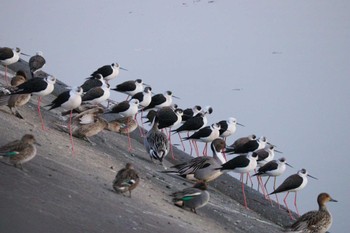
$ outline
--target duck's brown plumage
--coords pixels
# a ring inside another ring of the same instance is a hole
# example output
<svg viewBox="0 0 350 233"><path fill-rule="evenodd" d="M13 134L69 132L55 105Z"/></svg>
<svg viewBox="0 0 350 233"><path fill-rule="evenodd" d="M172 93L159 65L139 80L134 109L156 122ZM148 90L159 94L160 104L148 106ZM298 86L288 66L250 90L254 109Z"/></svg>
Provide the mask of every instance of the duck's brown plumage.
<svg viewBox="0 0 350 233"><path fill-rule="evenodd" d="M301 216L288 230L291 232L315 233L323 233L327 232L330 228L332 223L332 217L328 210L327 209L325 203L330 201L334 202L338 202L337 201L331 198L329 194L325 193L322 193L318 195L317 201L319 206L319 210L317 211L310 211Z"/></svg>
<svg viewBox="0 0 350 233"><path fill-rule="evenodd" d="M35 146L36 140L34 136L30 134L26 134L20 139L22 140L16 140L4 145L4 146L0 147L0 156L8 157L10 163L17 167L18 167L22 168L22 164L29 161L35 157L37 151Z"/></svg>
<svg viewBox="0 0 350 233"><path fill-rule="evenodd" d="M129 192L129 197L131 197L131 191L137 187L140 181L140 179L138 173L134 170L132 165L131 163L127 163L125 167L118 171L118 172L113 182L113 187L116 192L120 193Z"/></svg>

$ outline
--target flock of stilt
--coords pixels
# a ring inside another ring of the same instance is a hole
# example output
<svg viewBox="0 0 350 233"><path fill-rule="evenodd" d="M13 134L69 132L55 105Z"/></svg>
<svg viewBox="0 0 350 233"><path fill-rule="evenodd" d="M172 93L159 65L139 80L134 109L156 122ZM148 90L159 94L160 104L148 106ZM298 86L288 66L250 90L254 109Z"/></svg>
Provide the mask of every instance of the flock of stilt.
<svg viewBox="0 0 350 233"><path fill-rule="evenodd" d="M295 192L294 204L298 215L299 213L296 202L297 192L305 187L308 181L307 176L317 179L308 174L306 170L302 169L287 178L276 189L276 177L284 173L288 164L285 158L274 159L275 146L267 141L265 137L258 138L254 135L237 139L232 145L226 146L226 139L236 132L236 125L240 125L234 117L207 126L207 115L214 111L210 106L203 109L198 105L192 108L182 109L172 102L173 95L171 91L167 91L163 94L153 95L151 87L143 83L141 79L127 81L110 88L109 81L116 78L122 68L116 62L111 65L106 65L94 71L91 75L81 86L72 88L59 94L48 106L50 110L60 107L68 111L63 114L70 114L68 128L72 145L72 151L74 152L73 136L84 138L92 143L89 138L105 129L128 134L129 152L133 151L129 134L138 127L137 114L141 111L141 120L147 118L152 127L145 134L143 127L139 127L140 133L144 140L144 146L152 161L156 160L163 164L163 159L169 152L174 157L172 148L171 135L177 133L184 149L183 141L188 140L191 148L190 154L194 150L198 156L187 162L175 165L168 169L163 165L165 173L175 174L198 182L194 186L172 194L174 203L179 206L189 208L194 212L208 203L210 196L206 189L208 183L226 172L232 171L240 173L245 207L248 208L244 190L245 185L243 179L244 174L251 179L249 173L254 171L266 199L271 201L269 195L283 192L287 192L284 202L292 219L293 215L289 209L286 200L289 192ZM15 116L23 118L17 108L27 103L33 94L38 96L38 111L44 131L45 127L40 110L41 98L51 93L54 89L56 78L50 75L44 78L36 77L36 73L43 67L46 61L40 52L29 59L29 68L33 77L28 78L23 71L18 71L11 81L11 85L1 86L0 105L7 105ZM325 232L331 227L332 219L324 204L328 201L336 201L325 193L321 193L318 197L319 210L306 213L302 216L290 227L290 231L303 232ZM24 135L21 140L8 143L0 148L0 156L8 158L9 162L17 167L22 168L22 164L32 159L36 154L35 139L33 135ZM113 188L118 192L131 192L138 185L140 178L129 162L124 168L118 172L113 183ZM9 84L7 66L18 61L21 52L19 48L14 49L3 47L0 51L0 63L5 66L5 83ZM110 105L110 89L129 95L127 99L106 109L102 104L106 102ZM274 191L269 194L266 190L266 183L270 177L274 177ZM105 114L118 114L119 118L112 121L105 120ZM203 156L199 154L197 141L204 142ZM208 142L212 151L212 157L208 156L207 149ZM227 154L239 154L228 161ZM267 181L263 185L262 176L268 176ZM187 137L181 137L179 133L187 133ZM147 116L142 115L147 110Z"/></svg>

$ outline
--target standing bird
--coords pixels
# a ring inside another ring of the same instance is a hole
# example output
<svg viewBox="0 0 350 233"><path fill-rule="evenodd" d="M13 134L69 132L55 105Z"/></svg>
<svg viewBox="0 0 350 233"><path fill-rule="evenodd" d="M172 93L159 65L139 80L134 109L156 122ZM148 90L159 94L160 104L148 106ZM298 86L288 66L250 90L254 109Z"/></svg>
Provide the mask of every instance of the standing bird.
<svg viewBox="0 0 350 233"><path fill-rule="evenodd" d="M137 80L132 80L126 81L120 84L116 85L116 87L111 89L112 90L123 93L128 95L128 99L130 95L131 96L135 95L135 94L143 91L143 83L142 79L135 79Z"/></svg>
<svg viewBox="0 0 350 233"><path fill-rule="evenodd" d="M135 118L136 114L137 114L139 105L139 101L136 99L132 99L129 101L123 101L119 103L112 107L113 108L109 111L105 113L108 114L113 113L117 113L119 114L123 117L126 117ZM131 141L129 131L127 131L128 135L128 142L129 146L128 147L128 151L131 152L132 150ZM127 122L127 125L129 125L129 122Z"/></svg>
<svg viewBox="0 0 350 233"><path fill-rule="evenodd" d="M10 95L12 96L4 95L0 96L0 106L7 105L10 109L12 114L21 119L23 119L22 115L18 111L17 107L20 107L26 104L30 100L31 96L30 94L19 94L17 95ZM16 74L11 80L11 86L15 87L25 82L27 79L25 72L21 70L17 70Z"/></svg>
<svg viewBox="0 0 350 233"><path fill-rule="evenodd" d="M226 152L232 154L244 154L258 150L263 148L266 146L267 142L266 138L264 137L263 136L258 139L256 139L256 137L254 134L247 137L240 138L235 141L232 145L227 148Z"/></svg>
<svg viewBox="0 0 350 233"><path fill-rule="evenodd" d="M74 147L72 133L72 110L80 106L82 102L82 98L81 95L83 94L83 90L81 87L77 87L70 90L66 91L57 96L57 98L52 101L53 102L46 106L50 106L49 110L55 109L56 108L61 107L67 110L70 110L70 115L68 127L69 128L70 138L72 146L72 150L74 154Z"/></svg>
<svg viewBox="0 0 350 233"><path fill-rule="evenodd" d="M144 90L139 92L135 94L130 98L134 99L138 99L139 101L140 106L143 107L143 108L148 106L151 102L152 96L152 88L148 86L144 88Z"/></svg>
<svg viewBox="0 0 350 233"><path fill-rule="evenodd" d="M317 198L317 202L319 207L318 211L310 211L304 214L299 218L298 218L296 222L289 227L287 229L288 232L295 232L316 233L325 233L331 228L332 222L332 216L328 210L326 206L327 201L328 202L337 202L337 200L335 200L327 193L320 193Z"/></svg>
<svg viewBox="0 0 350 233"><path fill-rule="evenodd" d="M156 112L156 116L158 120L158 128L160 129L169 128L168 132L166 131L168 135L168 139L170 144L170 149L173 160L174 158L173 150L172 146L171 139L171 134L170 132L172 127L177 126L181 123L182 119L183 112L182 109L178 108L174 109L171 107L163 107Z"/></svg>
<svg viewBox="0 0 350 233"><path fill-rule="evenodd" d="M220 137L226 138L230 136L236 132L236 125L245 126L237 122L236 118L230 117L229 116L228 120L223 120L218 122L218 123L220 126Z"/></svg>
<svg viewBox="0 0 350 233"><path fill-rule="evenodd" d="M132 99L129 101L123 101L113 106L110 111L106 112L108 114L113 113L117 113L123 116L123 117L127 117L131 116L134 117L138 111L139 101L136 99Z"/></svg>
<svg viewBox="0 0 350 233"><path fill-rule="evenodd" d="M110 65L106 65L99 68L91 74L91 76L95 76L97 74L101 74L103 77L107 82L111 80L116 78L119 73L119 69L128 71L127 70L121 67L120 67L118 63L113 63Z"/></svg>
<svg viewBox="0 0 350 233"><path fill-rule="evenodd" d="M32 94L37 95L39 96L38 101L38 111L42 126L42 129L45 130L45 128L43 120L40 109L41 100L42 96L45 96L51 94L54 89L54 85L56 82L56 78L52 76L48 76L45 78L34 78L30 79L14 88L10 90L8 89L6 90L9 95L20 94Z"/></svg>
<svg viewBox="0 0 350 233"><path fill-rule="evenodd" d="M93 105L97 105L101 104L105 101L110 97L110 85L105 82L107 81L103 81L103 85L101 86L97 86L90 89L83 95L82 100L83 103L88 103Z"/></svg>
<svg viewBox="0 0 350 233"><path fill-rule="evenodd" d="M140 181L139 175L138 174L134 169L132 164L131 163L127 163L125 167L118 171L118 172L113 182L113 189L118 193L119 193L129 192L129 196L131 199L131 191L137 187Z"/></svg>
<svg viewBox="0 0 350 233"><path fill-rule="evenodd" d="M257 164L257 155L251 153L246 156L247 155L241 155L237 156L225 163L221 165L221 167L217 169L223 172L228 171L232 171L238 173L240 173L240 178L242 186L242 192L244 200L245 207L248 208L247 206L246 197L244 189L243 174L247 172L247 176L249 176L249 172L253 171L256 168Z"/></svg>
<svg viewBox="0 0 350 233"><path fill-rule="evenodd" d="M18 48L12 49L7 47L3 47L1 48L0 49L0 63L5 66L5 77L6 83L8 83L7 74L7 66L15 63L19 60L19 56L20 54L27 55L22 53L21 52L20 48L16 47Z"/></svg>
<svg viewBox="0 0 350 233"><path fill-rule="evenodd" d="M32 56L29 60L29 67L32 74L32 77L34 77L35 73L40 70L42 69L46 62L45 58L43 56L43 52L39 51L35 54L37 55Z"/></svg>
<svg viewBox="0 0 350 233"><path fill-rule="evenodd" d="M167 91L163 94L157 94L153 96L152 97L151 102L148 106L143 108L142 110L144 111L149 110L155 108L159 109L163 107L167 107L171 106L172 102L172 98L179 98L175 96L172 95L174 94L170 91Z"/></svg>
<svg viewBox="0 0 350 233"><path fill-rule="evenodd" d="M220 133L220 125L216 123L217 124L212 124L211 126L207 126L200 129L194 133L191 136L187 137L186 137L182 140L193 140L197 154L197 156L199 156L198 147L196 143L196 141L206 142L203 150L203 155L206 156L207 154L207 146L208 142L212 142L215 139L219 137Z"/></svg>
<svg viewBox="0 0 350 233"><path fill-rule="evenodd" d="M280 153L282 152L277 150L276 150L274 145L269 145L264 148L255 151L252 153L256 153L258 156L258 160L257 160L259 168L265 164L270 161L274 159L275 153L275 152Z"/></svg>
<svg viewBox="0 0 350 233"><path fill-rule="evenodd" d="M169 141L167 137L164 133L159 130L158 125L158 120L156 116L153 120L151 128L147 133L145 138L144 139L144 145L147 152L149 154L152 161L153 163L153 159L159 160L162 165L163 165L163 160L168 153L169 151Z"/></svg>
<svg viewBox="0 0 350 233"><path fill-rule="evenodd" d="M210 182L218 177L223 173L216 168L220 168L222 164L226 162L223 156L222 151L226 148L226 144L224 140L220 138L216 138L211 144L211 149L213 153L213 157L198 157L194 158L187 162L175 165L170 168L178 169L175 171L163 171L163 173L167 173L174 174L187 178L192 179L191 175L197 180L206 182Z"/></svg>
<svg viewBox="0 0 350 233"><path fill-rule="evenodd" d="M72 122L72 135L75 137L83 139L87 141L92 145L97 145L88 138L100 133L103 129L109 129L109 124L106 120L99 116L101 114L104 112L104 109L100 107L90 106L90 108L84 110L73 117ZM63 131L70 133L69 130L67 132L67 127L66 125L56 124L57 128Z"/></svg>
<svg viewBox="0 0 350 233"><path fill-rule="evenodd" d="M294 174L286 178L280 186L271 193L269 194L275 194L283 192L287 192L287 193L284 199L284 202L289 213L291 219L294 219L291 212L288 207L286 200L287 197L290 192L295 192L294 205L296 209L298 216L300 216L298 210L296 201L297 197L297 192L302 189L307 185L308 181L307 177L309 176L310 177L314 179L318 179L308 174L306 170L304 168L300 170L299 170L297 174Z"/></svg>
<svg viewBox="0 0 350 233"><path fill-rule="evenodd" d="M188 108L183 111L183 119L181 120L185 121L192 117L196 115L202 110L201 106L197 105L196 105L192 108Z"/></svg>
<svg viewBox="0 0 350 233"><path fill-rule="evenodd" d="M143 91L137 93L132 96L131 99L135 99L139 100L139 105L141 108L145 108L146 107L151 103L152 95L152 89L150 86L146 86ZM143 119L143 109L141 109L141 123L143 127L142 117ZM143 131L144 130L139 127L141 136L145 135L144 134ZM151 111L153 111L152 109Z"/></svg>
<svg viewBox="0 0 350 233"><path fill-rule="evenodd" d="M20 139L22 140L16 140L5 145L0 147L0 156L6 157L8 158L10 163L14 165L16 167L18 167L23 170L22 164L27 162L34 158L36 156L37 150L35 145L33 144L37 144L34 136L30 134L26 134Z"/></svg>
<svg viewBox="0 0 350 233"><path fill-rule="evenodd" d="M283 157L277 160L272 160L266 163L257 170L259 171L252 176L268 176L268 177L264 185L265 190L267 191L266 185L272 175L274 178L274 183L273 187L275 191L276 189L276 177L281 175L285 172L286 168L286 166L292 167L291 165L287 163L285 158ZM279 201L276 193L276 198L279 206ZM262 184L262 179L261 182Z"/></svg>
<svg viewBox="0 0 350 233"><path fill-rule="evenodd" d="M185 132L183 131L187 132L187 137L189 137L189 133L193 131L196 131L206 126L208 121L207 116L205 115L210 114L214 111L213 110L210 106L207 106L205 111L200 112L194 116L185 121L180 127L176 129L171 131L172 132L176 133ZM192 145L190 140L189 142L191 151L190 154L192 154Z"/></svg>
<svg viewBox="0 0 350 233"><path fill-rule="evenodd" d="M83 92L85 93L89 91L91 89L95 87L101 87L105 82L102 75L98 73L93 76L88 78L87 79L81 86L83 88Z"/></svg>
<svg viewBox="0 0 350 233"><path fill-rule="evenodd" d="M186 188L181 191L178 191L171 194L173 198L172 202L173 201L175 205L183 208L184 207L190 208L190 209L193 213L197 213L196 210L204 206L209 202L210 196L209 192L207 190L207 186L205 182L198 182L191 188Z"/></svg>

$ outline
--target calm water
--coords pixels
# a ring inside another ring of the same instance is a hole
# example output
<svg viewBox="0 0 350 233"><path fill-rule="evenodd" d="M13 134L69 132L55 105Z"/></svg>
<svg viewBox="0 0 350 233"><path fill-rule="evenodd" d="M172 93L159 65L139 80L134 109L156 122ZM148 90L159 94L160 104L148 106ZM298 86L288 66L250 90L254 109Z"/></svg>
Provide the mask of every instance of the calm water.
<svg viewBox="0 0 350 233"><path fill-rule="evenodd" d="M114 2L110 1L96 2L77 1L71 2L53 2L39 1L35 7L29 2L7 1L2 4L3 12L0 17L3 22L7 22L0 39L0 46L21 47L24 52L32 54L41 49L47 59L46 70L70 85L78 85L95 69L103 65L118 62L130 71L121 73L117 80L111 81L112 85L131 79L141 78L153 87L155 93L171 90L182 99L175 102L184 108L199 104L203 106L211 105L215 111L209 118L209 124L232 116L247 127L239 127L235 135L227 141L231 143L238 137L246 136L253 133L259 136L264 135L281 150L294 169L288 169L285 175L279 179L278 183L301 168L305 168L320 180L309 180L309 185L297 195L300 213L317 209L316 198L320 192L329 192L339 203L330 203L329 208L333 214L334 222L331 232L342 232L350 226L345 216L350 205L348 197L350 189L346 178L350 176L347 166L349 162L348 150L349 114L349 69L350 5L348 1L269 1L253 1L247 2L222 0L206 1L169 1L153 0L143 1ZM125 100L124 96L113 94L115 100ZM15 12L21 12L21 17L10 17ZM289 206L293 209L291 194Z"/></svg>

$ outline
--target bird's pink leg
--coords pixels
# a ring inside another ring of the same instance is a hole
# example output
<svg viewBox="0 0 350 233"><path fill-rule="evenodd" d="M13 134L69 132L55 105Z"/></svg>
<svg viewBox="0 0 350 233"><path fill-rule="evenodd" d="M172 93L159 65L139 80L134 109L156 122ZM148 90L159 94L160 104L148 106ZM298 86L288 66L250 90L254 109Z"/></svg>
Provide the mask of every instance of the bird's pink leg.
<svg viewBox="0 0 350 233"><path fill-rule="evenodd" d="M244 202L245 208L248 209L246 198L246 197L244 189L243 174L242 172L241 175L241 179L240 177L242 187L242 191Z"/></svg>
<svg viewBox="0 0 350 233"><path fill-rule="evenodd" d="M194 146L196 153L197 157L199 157L199 151L198 146L195 140L192 140L192 142Z"/></svg>
<svg viewBox="0 0 350 233"><path fill-rule="evenodd" d="M295 192L295 196L294 203L296 210L297 213L300 218L299 210L298 212L297 201L296 203L297 199L296 201L297 197L297 192Z"/></svg>
<svg viewBox="0 0 350 233"><path fill-rule="evenodd" d="M141 139L142 138L144 137L143 129L141 128L137 119L137 115L139 114L136 114L134 118L136 120L138 127ZM143 123L142 120L141 120L142 125L143 127ZM142 119L142 112L141 114L141 119Z"/></svg>
<svg viewBox="0 0 350 233"><path fill-rule="evenodd" d="M191 140L187 140L189 141L190 149L190 155L192 155L192 151L193 151ZM187 132L187 137L189 137L189 132Z"/></svg>
<svg viewBox="0 0 350 233"><path fill-rule="evenodd" d="M289 194L289 193L288 191L284 199L284 203L288 211L289 215L292 220L295 220L294 217L293 217L291 212L287 204L286 199Z"/></svg>
<svg viewBox="0 0 350 233"><path fill-rule="evenodd" d="M179 137L179 139L181 143L184 153L185 151L185 147L182 139L180 135L180 133L177 133Z"/></svg>
<svg viewBox="0 0 350 233"><path fill-rule="evenodd" d="M280 207L280 205L279 200L277 194L275 194L277 203L278 203L279 209ZM274 192L276 188L276 175L274 178ZM269 175L269 177L270 177L270 176ZM267 181L266 182L267 184ZM266 185L266 184L265 183L265 185Z"/></svg>
<svg viewBox="0 0 350 233"><path fill-rule="evenodd" d="M204 148L203 149L203 153L202 151L203 156L207 156L207 147L208 143L206 141Z"/></svg>

